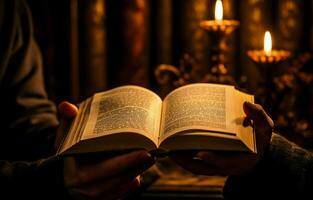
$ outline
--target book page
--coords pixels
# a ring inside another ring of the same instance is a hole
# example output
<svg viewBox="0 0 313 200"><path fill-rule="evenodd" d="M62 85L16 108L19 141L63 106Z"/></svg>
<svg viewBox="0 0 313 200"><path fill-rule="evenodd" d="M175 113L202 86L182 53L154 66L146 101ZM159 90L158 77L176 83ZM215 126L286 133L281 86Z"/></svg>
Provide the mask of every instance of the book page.
<svg viewBox="0 0 313 200"><path fill-rule="evenodd" d="M96 94L93 99L90 114L86 128L81 139L87 139L114 133L129 132L139 133L148 137L153 141L157 141L159 129L162 101L156 94L144 88L136 86L123 86L105 92Z"/></svg>
<svg viewBox="0 0 313 200"><path fill-rule="evenodd" d="M182 87L175 90L167 96L163 102L162 119L161 127L160 142L175 133L187 130L204 130L235 134L236 130L235 124L229 123L230 119L229 118L234 115L231 108L232 106L232 92L234 91L234 87L230 86L214 84L200 84L193 84Z"/></svg>
<svg viewBox="0 0 313 200"><path fill-rule="evenodd" d="M255 136L253 130L254 129L250 126L243 126L244 120L246 116L243 109L243 105L245 101L249 102L254 103L254 96L252 95L247 94L240 91L235 91L234 97L235 96L237 97L235 98L234 99L234 103L239 106L235 106L234 115L234 120L237 131L236 130L238 136L245 144L247 146L252 150L256 152Z"/></svg>
<svg viewBox="0 0 313 200"><path fill-rule="evenodd" d="M78 107L79 107L78 112L72 123L70 128L67 134L63 139L63 140L60 146L59 145L58 153L62 152L69 148L81 140L82 132L86 124L89 113L90 102L92 101L91 98L89 98L87 99L81 103L80 103Z"/></svg>

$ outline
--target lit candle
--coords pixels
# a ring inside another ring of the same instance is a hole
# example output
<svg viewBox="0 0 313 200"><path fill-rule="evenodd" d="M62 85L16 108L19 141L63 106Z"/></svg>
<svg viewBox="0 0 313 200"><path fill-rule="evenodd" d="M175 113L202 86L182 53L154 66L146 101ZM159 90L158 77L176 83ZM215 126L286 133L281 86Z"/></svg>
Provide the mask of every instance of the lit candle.
<svg viewBox="0 0 313 200"><path fill-rule="evenodd" d="M215 20L220 21L224 20L223 19L223 7L222 2L221 0L217 0L215 6Z"/></svg>
<svg viewBox="0 0 313 200"><path fill-rule="evenodd" d="M272 47L272 42L271 35L269 31L266 31L264 37L264 51L266 56L270 56L271 55Z"/></svg>
<svg viewBox="0 0 313 200"><path fill-rule="evenodd" d="M224 35L222 36L224 39L224 36L228 35L236 29L239 25L239 21L235 20L228 20L223 19L223 9L222 0L216 0L215 7L215 19L213 20L202 20L200 23L200 25L203 29L208 30L208 31L217 33L219 35Z"/></svg>
<svg viewBox="0 0 313 200"><path fill-rule="evenodd" d="M272 40L271 35L269 31L266 31L264 35L264 46L263 50L251 50L247 51L247 54L250 59L257 63L268 64L272 64L281 62L287 60L290 56L290 52L285 50L278 50L272 49Z"/></svg>

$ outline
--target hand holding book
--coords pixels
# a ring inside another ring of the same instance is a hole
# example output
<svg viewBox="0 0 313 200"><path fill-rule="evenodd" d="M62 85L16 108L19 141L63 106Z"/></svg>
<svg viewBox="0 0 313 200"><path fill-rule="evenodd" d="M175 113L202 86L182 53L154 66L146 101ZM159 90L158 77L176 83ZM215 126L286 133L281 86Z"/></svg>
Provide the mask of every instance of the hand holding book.
<svg viewBox="0 0 313 200"><path fill-rule="evenodd" d="M218 174L225 175L243 175L249 173L260 159L268 147L269 146L272 133L273 126L273 122L269 116L265 112L261 106L247 102L245 102L243 108L247 116L247 121L251 121L250 126L254 126L256 133L256 137L258 153L256 154L252 154L244 152L225 152L207 151L203 151L191 152L182 154L181 152L175 152L170 155L173 160L184 168L196 174L209 175L214 175Z"/></svg>
<svg viewBox="0 0 313 200"><path fill-rule="evenodd" d="M139 175L154 164L154 158L145 150L137 150L137 151L126 152L108 156L103 155L87 156L80 155L65 157L63 161L64 165L63 172L63 177L64 185L71 198L86 199L84 198L101 199L118 199L125 196L128 193L137 188L140 184ZM59 111L61 115L61 121L57 132L56 145L60 144L60 139L66 133L71 121L77 114L77 107L67 102L62 102L59 106Z"/></svg>
<svg viewBox="0 0 313 200"><path fill-rule="evenodd" d="M241 106L244 101L253 102L254 98L253 96L239 91L232 86L226 85L200 83L187 85L174 90L162 101L160 97L151 91L141 87L135 86L124 86L96 94L92 97L84 101L80 104L77 116L73 122L69 131L60 146L57 154L62 156L87 153L141 149L145 149L149 151L166 153L179 150L209 150L232 151L242 151L256 153L255 138L252 127L243 127L244 113Z"/></svg>
<svg viewBox="0 0 313 200"><path fill-rule="evenodd" d="M159 130L159 133L157 139L159 139L161 130L163 130L163 135L167 132L168 136L163 138L173 138L172 146L167 146L170 150L169 153L170 157L175 160L178 164L187 169L195 173L200 174L212 175L213 174L225 174L229 175L236 174L241 174L251 169L258 160L263 153L264 149L266 149L266 144L268 144L271 133L272 126L272 122L268 116L265 113L263 109L257 106L250 103L244 103L244 109L236 107L237 112L233 117L229 110L229 105L236 105L236 103L231 104L229 101L229 96L231 96L232 102L245 101L245 99L251 100L251 96L242 96L238 92L236 97L235 93L226 93L233 90L226 90L228 89L233 89L228 87L230 86L223 87L219 88L214 85L214 89L208 87L207 89L208 85L202 85L209 91L215 93L210 96L205 96L205 100L199 91L204 89L198 86L200 85L194 85L196 88L183 88L180 90L178 90L169 96L163 102L157 100L159 99L154 97L152 93L144 91L139 87L139 93L136 87L135 90L130 90L134 87L120 88L122 91L114 91L110 94L107 93L103 95L106 101L98 101L98 105L92 105L92 100L86 101L85 104L81 104L80 110L77 112L85 112L89 113L85 115L83 114L76 116L75 120L80 122L75 125L75 121L72 123L71 128L78 126L75 130L85 130L86 127L91 115L88 115L96 109L97 111L97 115L98 117L100 112L105 112L110 117L118 114L119 112L115 113L120 109L124 109L126 105L122 106L119 104L124 104L128 105L127 109L132 108L129 104L132 103L136 103L137 107L145 107L147 112L146 115L140 115L141 116L146 116L145 123L139 124L130 124L120 122L117 124L122 125L122 130L126 125L130 126L134 126L131 128L137 128L146 131L142 133L146 134L148 133L149 129ZM96 152L89 146L83 146L77 149L82 152L74 157L68 157L72 153L66 154L59 154L65 156L65 166L64 170L65 180L66 187L71 189L79 187L80 181L85 180L77 177L81 176L78 174L90 174L85 181L91 183L96 180L100 177L108 186L112 186L112 190L118 186L124 184L127 180L120 182L115 185L112 185L112 179L105 179L106 175L113 175L118 180L122 180L120 175L125 173L130 174L128 177L132 178L136 181L135 177L146 169L153 164L154 158L150 156L147 157L148 153L146 150L134 151L141 148L134 148L130 145L146 145L146 143L140 143L140 137L134 137L137 138L137 143L131 144L128 146L124 146L124 150L134 150L131 153L123 154L106 159L102 159L102 161L100 157L100 162L91 164L83 165L79 165L78 158L86 153L91 152ZM230 132L221 131L222 127L221 124L223 123L218 121L224 119L225 121L225 127L230 126L226 119L242 119L240 112L237 110L244 110L246 114L248 119L253 120L253 124L256 126L257 130L256 137L257 135L257 147L250 146L251 149L245 147L245 144L249 144L249 138L252 139L252 145L255 140L253 136L252 128L246 129L242 126L243 119L240 122L231 120L234 124L239 126L235 129L238 131L243 131L240 134L245 134L253 137L246 137L243 135L238 138L238 132ZM193 106L197 105L201 107L203 102L206 106L211 103L213 107L211 110L205 110L205 112L211 112L210 114L214 113L214 116L220 116L216 118L220 119L218 120L212 119L212 115L205 115L201 114L202 118L192 118L195 119L199 119L193 121L193 124L186 124L187 128L184 130L184 123L188 123L187 119L186 121L181 120L179 125L173 126L176 120L180 118L184 118L185 115L181 114L186 112L186 110L191 109L188 112L195 116L199 115L203 111L191 108L188 108L188 99L189 103L193 101ZM135 99L141 95L146 98L150 97L150 101L137 102L128 98L125 98L124 92L131 92L136 94ZM93 137L94 140L89 144L98 144L101 148L101 144L107 144L106 142L107 138L103 136L104 140L100 140L99 137L95 137L93 132L89 132L89 137ZM75 134L70 137L67 135L61 144L69 143L69 141L74 141L74 146L78 144L75 141ZM194 140L200 141L204 139L206 141L212 140L215 141L208 144L207 149L202 147L208 143L202 141L201 145L200 143L201 148L197 148L198 143ZM203 119L211 119L210 124L202 129L200 125L203 125ZM129 109L127 113L123 112L124 115L120 115L119 117L125 117L124 120L128 118L130 113L134 114L135 110L129 111ZM118 109L114 108L110 110L108 105L115 107L111 104L107 104L110 100L116 103L115 105L119 105ZM102 137L104 132L100 132L108 128L103 123L98 130L102 130L98 132ZM166 117L162 118L162 114L172 119L168 121L175 120L165 125ZM109 141L118 146L121 144L118 140L117 141L110 139ZM158 114L158 110L155 105L161 104L164 103ZM225 116L221 115L218 111L223 110L224 105L226 109L221 113L229 113ZM102 190L98 188L99 184L95 184L94 187L95 191L98 189L104 194ZM191 145L186 149L183 145L180 149L179 146L184 144ZM196 123L197 123L197 129L189 128ZM130 135L129 140L126 139L127 142L122 144L126 144L132 139L133 135ZM80 191L88 195L89 190L84 190ZM99 123L106 119L104 114L101 119ZM161 126L155 126L154 122L161 123ZM93 121L93 126L96 127L97 120ZM112 135L116 134L111 130L107 131ZM133 172L129 171L128 168L137 169ZM259 153L255 154L250 152L256 151L257 148ZM66 153L71 147L64 148ZM120 134L126 134L123 136L130 134L127 132L123 132ZM128 180L130 184L136 184L135 182L131 182L129 178ZM177 116L174 119L169 113ZM246 142L242 142L242 138L246 138ZM148 138L154 137L152 133L149 137L145 136ZM177 137L173 137L177 134L182 138ZM223 139L219 140L214 137L219 137ZM149 109L156 110L153 112L149 111ZM163 128L167 126L168 126L167 131ZM205 131L208 126L210 131ZM176 131L178 130L176 129L183 130L183 132ZM111 145L112 151L116 152ZM188 143L188 139L192 141L191 143ZM194 130L197 130L197 134L194 133ZM64 105L59 107L64 109ZM187 135L191 136L189 137L183 138ZM184 154L178 153L176 152L184 152ZM243 167L242 162L246 162ZM115 194L120 194L118 190ZM116 100L121 101L117 104ZM72 116L71 112L62 112L65 113L70 113ZM188 89L185 92L182 89ZM186 132L190 130L192 130L190 133ZM70 131L69 134L73 134L74 133ZM188 94L184 93L188 90ZM95 142L95 140L99 140L99 142ZM231 145L230 149L227 145ZM164 109L169 109L165 112ZM195 161L194 157L198 158ZM116 132L118 135L119 133L117 130ZM116 150L123 150L120 148ZM191 90L195 93L192 94ZM120 94L119 98L116 97ZM124 135L117 137L120 138ZM212 88L212 85L208 86ZM183 91L183 94L179 93ZM209 99L211 101L205 101ZM201 136L199 140L198 136ZM238 151L244 151L240 153ZM116 167L117 165L122 167ZM89 117L87 120L86 116ZM111 124L109 127L112 128ZM247 130L249 131L244 131L241 130ZM85 135L88 139L88 133L87 136ZM103 152L110 150L108 149ZM190 91L192 95L191 95L190 97ZM211 99L213 98L215 102ZM128 126L127 128L131 130ZM175 145L175 140L177 142ZM112 112L115 112L113 115ZM137 112L136 115L139 115ZM95 150L102 149L100 148ZM222 94L226 94L225 96ZM175 112L172 110L176 110ZM215 132L211 132L215 130ZM83 133L77 134L79 135ZM217 145L215 144L217 141ZM203 132L199 131L202 130ZM234 143L232 142L237 141Z"/></svg>

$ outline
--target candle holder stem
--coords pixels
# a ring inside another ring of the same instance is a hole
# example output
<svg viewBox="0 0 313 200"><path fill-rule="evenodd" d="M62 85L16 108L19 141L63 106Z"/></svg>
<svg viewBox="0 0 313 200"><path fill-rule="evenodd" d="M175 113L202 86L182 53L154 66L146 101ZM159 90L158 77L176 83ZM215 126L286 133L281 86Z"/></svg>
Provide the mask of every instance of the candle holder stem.
<svg viewBox="0 0 313 200"><path fill-rule="evenodd" d="M256 95L256 100L259 101L260 104L266 106L267 110L273 110L269 107L271 104L271 96L269 96L270 92L270 91L274 90L273 77L275 76L275 72L272 64L266 63L259 63L259 72L260 76L259 87L258 92L254 95Z"/></svg>
<svg viewBox="0 0 313 200"><path fill-rule="evenodd" d="M227 44L226 46L227 39L227 35L222 33L212 32L211 37L212 35L213 40L211 56L212 65L210 68L210 72L214 75L218 75L216 76L222 75L227 73L227 69L225 65L225 54L227 51Z"/></svg>
<svg viewBox="0 0 313 200"><path fill-rule="evenodd" d="M262 50L249 50L247 53L248 57L256 64L257 64L259 71L261 77L260 78L259 86L255 93L256 97L256 98L260 104L265 105L267 106L268 110L272 110L270 106L272 106L271 100L272 98L270 94L275 89L273 79L275 75L276 77L277 68L277 64L281 63L287 60L290 56L290 52L281 50L272 50L270 55L266 55L266 53Z"/></svg>
<svg viewBox="0 0 313 200"><path fill-rule="evenodd" d="M226 83L224 79L228 76L224 76L228 73L228 69L225 65L225 54L227 53L228 49L227 42L229 38L229 37L233 32L239 25L239 22L235 20L223 20L219 21L211 20L205 20L200 22L200 27L203 29L209 32L212 39L211 60L212 64L210 67L210 71L211 75L217 77L218 82ZM212 76L208 75L207 77L207 81L205 82L209 82L211 79L212 81ZM235 81L231 81L232 83Z"/></svg>
<svg viewBox="0 0 313 200"><path fill-rule="evenodd" d="M219 21L213 20L204 20L200 22L200 27L210 33L212 37L212 47L210 51L210 61L212 65L209 66L209 73L205 74L205 76L198 74L196 74L194 68L198 64L189 56L184 56L181 62L179 67L172 66L168 65L160 65L156 68L155 72L155 76L158 82L163 85L170 84L174 87L178 87L189 83L196 82L200 82L219 83L235 85L235 81L233 77L228 74L227 66L226 68L225 63L225 54L228 50L227 45L227 40L229 36L239 25L239 22L235 20L223 20ZM199 64L197 67L199 68Z"/></svg>

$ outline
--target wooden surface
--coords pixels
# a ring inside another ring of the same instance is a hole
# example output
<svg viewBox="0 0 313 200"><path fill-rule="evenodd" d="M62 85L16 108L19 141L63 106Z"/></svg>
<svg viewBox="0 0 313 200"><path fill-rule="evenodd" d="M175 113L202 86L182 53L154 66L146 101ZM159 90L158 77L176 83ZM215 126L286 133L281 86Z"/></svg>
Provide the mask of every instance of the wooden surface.
<svg viewBox="0 0 313 200"><path fill-rule="evenodd" d="M147 200L162 199L223 199L222 192L223 187L225 183L226 177L220 176L207 176L195 175L183 169L173 162L166 158L158 160L155 166L150 169L146 173L143 177L143 185L147 184L145 189L141 192L139 199Z"/></svg>

